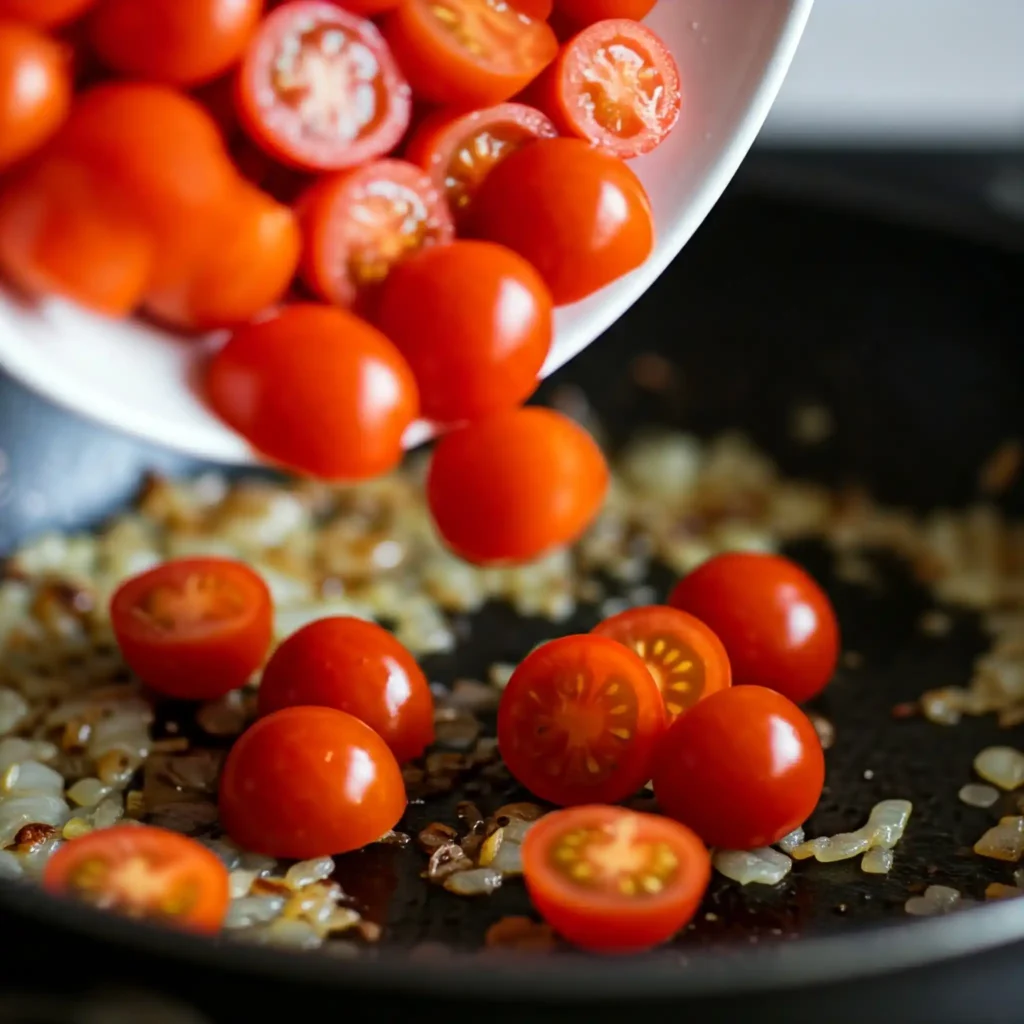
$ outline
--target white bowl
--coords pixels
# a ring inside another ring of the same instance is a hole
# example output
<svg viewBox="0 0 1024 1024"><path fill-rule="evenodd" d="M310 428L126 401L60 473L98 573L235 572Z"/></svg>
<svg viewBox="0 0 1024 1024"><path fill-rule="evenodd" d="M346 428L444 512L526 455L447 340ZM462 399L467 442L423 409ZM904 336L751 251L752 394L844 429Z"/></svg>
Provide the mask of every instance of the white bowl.
<svg viewBox="0 0 1024 1024"><path fill-rule="evenodd" d="M657 249L642 268L582 303L558 311L556 342L544 370L545 376L569 360L615 322L657 278L685 244L723 192L753 142L777 94L801 36L814 0L661 0L648 20L679 61L684 91L684 110L679 126L656 152L633 163L652 198L658 234ZM78 413L137 436L193 455L224 463L250 463L258 460L245 441L218 421L198 399L192 383L205 347L135 322L112 322L57 300L27 307L0 290L0 363L13 376L50 399ZM406 439L411 446L430 435L429 424L417 424Z"/></svg>

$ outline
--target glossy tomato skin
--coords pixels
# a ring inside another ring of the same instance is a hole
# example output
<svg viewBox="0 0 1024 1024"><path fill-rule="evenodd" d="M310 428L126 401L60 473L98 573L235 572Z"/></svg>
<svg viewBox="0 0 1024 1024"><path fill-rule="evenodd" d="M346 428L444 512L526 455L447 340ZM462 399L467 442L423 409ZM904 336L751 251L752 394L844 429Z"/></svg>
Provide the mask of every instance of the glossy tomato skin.
<svg viewBox="0 0 1024 1024"><path fill-rule="evenodd" d="M553 0L510 0L513 6L528 16L537 20L546 21L552 14L554 5Z"/></svg>
<svg viewBox="0 0 1024 1024"><path fill-rule="evenodd" d="M374 17L396 7L403 0L335 0L339 5L345 9L365 17Z"/></svg>
<svg viewBox="0 0 1024 1024"><path fill-rule="evenodd" d="M797 706L777 692L758 686L736 686L708 696L677 719L663 738L655 762L653 779L655 795L663 812L693 829L709 846L742 850L771 845L806 821L819 801L824 781L824 756L814 725Z"/></svg>
<svg viewBox="0 0 1024 1024"><path fill-rule="evenodd" d="M47 861L42 878L43 888L56 895L77 896L105 907L188 931L213 934L220 930L231 899L228 873L220 859L202 844L178 833L146 825L122 825L94 831L64 844ZM159 891L137 890L139 874L152 884L161 879ZM118 871L124 871L123 889L118 884Z"/></svg>
<svg viewBox="0 0 1024 1024"><path fill-rule="evenodd" d="M712 628L727 648L736 684L754 684L774 689L799 703L818 694L831 679L838 661L840 641L838 624L830 601L815 581L801 568L786 558L768 554L735 552L715 556L678 582L668 603L694 615Z"/></svg>
<svg viewBox="0 0 1024 1024"><path fill-rule="evenodd" d="M528 831L522 849L525 882L533 905L555 931L578 947L599 952L637 952L660 945L681 930L697 911L711 878L711 861L707 848L691 830L662 817L603 805L577 807L547 814ZM588 853L596 850L598 855L620 845L624 856L640 854L641 869L601 875L607 859L590 860Z"/></svg>
<svg viewBox="0 0 1024 1024"><path fill-rule="evenodd" d="M83 15L94 4L96 0L0 0L0 18L9 18L44 28L51 29L68 23Z"/></svg>
<svg viewBox="0 0 1024 1024"><path fill-rule="evenodd" d="M660 691L641 660L629 648L603 637L583 635L562 637L539 646L517 667L501 697L498 716L498 741L503 760L514 778L538 798L563 806L593 803L612 803L630 796L649 780L653 757L667 725Z"/></svg>
<svg viewBox="0 0 1024 1024"><path fill-rule="evenodd" d="M343 310L312 304L294 304L234 332L207 367L205 393L215 413L271 460L305 473L329 479L356 480L376 476L391 470L402 458L402 436L417 416L418 398L415 380L409 367L393 344L373 327Z"/></svg>
<svg viewBox="0 0 1024 1024"><path fill-rule="evenodd" d="M542 139L514 153L496 167L481 185L474 203L470 227L473 234L509 247L534 264L548 285L558 306L581 300L642 264L651 253L654 242L654 228L649 199L635 174L621 161L598 151L581 139Z"/></svg>
<svg viewBox="0 0 1024 1024"><path fill-rule="evenodd" d="M573 542L596 516L607 492L609 473L602 453L589 434L567 417L547 409L533 407L502 412L443 436L435 448L427 480L427 500L436 525L447 546L466 560L484 565L532 561L555 547Z"/></svg>
<svg viewBox="0 0 1024 1024"><path fill-rule="evenodd" d="M554 5L557 12L576 25L582 27L607 19L632 19L640 22L654 7L658 0L555 0Z"/></svg>
<svg viewBox="0 0 1024 1024"><path fill-rule="evenodd" d="M537 388L539 373L549 351L553 333L553 303L547 287L531 265L515 253L489 242L459 241L449 245L422 250L395 266L384 285L377 313L377 324L407 358L419 385L423 416L447 424L474 421L524 402Z"/></svg>
<svg viewBox="0 0 1024 1024"><path fill-rule="evenodd" d="M264 580L241 562L218 558L186 558L165 562L122 583L111 599L111 620L124 660L147 686L165 695L188 700L209 700L244 685L264 661L272 639L272 601Z"/></svg>
<svg viewBox="0 0 1024 1024"><path fill-rule="evenodd" d="M257 720L236 742L227 757L221 777L219 796L220 818L227 834L244 849L279 858L306 859L349 852L376 840L399 822L407 804L400 768L384 741L368 726L344 712L325 707L289 707Z"/></svg>
<svg viewBox="0 0 1024 1024"><path fill-rule="evenodd" d="M408 650L389 632L376 624L351 617L329 617L310 623L289 637L277 648L263 672L258 701L259 715L266 715L286 707L304 705L330 707L348 713L371 727L387 744L400 764L421 756L434 739L433 700L426 677Z"/></svg>

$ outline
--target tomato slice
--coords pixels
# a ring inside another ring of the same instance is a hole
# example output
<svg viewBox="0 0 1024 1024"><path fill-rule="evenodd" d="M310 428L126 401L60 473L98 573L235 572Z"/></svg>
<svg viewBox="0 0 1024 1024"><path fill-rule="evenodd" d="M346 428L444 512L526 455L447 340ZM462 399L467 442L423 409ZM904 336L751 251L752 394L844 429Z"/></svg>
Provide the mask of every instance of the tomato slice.
<svg viewBox="0 0 1024 1024"><path fill-rule="evenodd" d="M263 580L243 563L217 558L190 558L166 562L123 583L110 600L113 629L126 662L145 684L161 693L184 699L211 699L243 685L263 662L272 638L272 608L270 594Z"/></svg>
<svg viewBox="0 0 1024 1024"><path fill-rule="evenodd" d="M561 805L618 801L632 794L649 779L655 746L667 726L659 689L642 661L626 647L604 637L577 634L551 641L532 652L517 668L503 694L498 713L498 743L507 767L517 780L539 798Z"/></svg>
<svg viewBox="0 0 1024 1024"><path fill-rule="evenodd" d="M47 862L42 879L43 886L54 894L74 896L106 909L192 931L214 933L220 929L230 901L228 871L214 853L196 841L179 834L151 826L123 825L99 830L65 843Z"/></svg>
<svg viewBox="0 0 1024 1024"><path fill-rule="evenodd" d="M638 21L644 18L655 6L657 0L554 0L557 13L579 26L586 26L601 20L627 18Z"/></svg>
<svg viewBox="0 0 1024 1024"><path fill-rule="evenodd" d="M608 952L645 950L668 940L695 915L711 878L710 855L698 836L687 828L662 817L606 806L584 806L547 814L527 832L522 849L524 877L532 902L551 927L569 941L586 949Z"/></svg>
<svg viewBox="0 0 1024 1024"><path fill-rule="evenodd" d="M554 0L508 0L513 7L531 18L544 21L548 20L551 16L554 6Z"/></svg>
<svg viewBox="0 0 1024 1024"><path fill-rule="evenodd" d="M527 85L558 53L558 43L553 31L544 21L533 18L502 0L407 0L388 15L383 32L418 97L430 102L458 104L464 107L492 105L508 99Z"/></svg>
<svg viewBox="0 0 1024 1024"><path fill-rule="evenodd" d="M409 124L411 113L411 91L374 23L321 0L298 0L278 8L265 19L243 60L238 80L237 99L240 119L255 141L282 162L315 172L353 167L388 152L398 143Z"/></svg>
<svg viewBox="0 0 1024 1024"><path fill-rule="evenodd" d="M407 146L406 157L426 171L446 197L450 208L457 217L467 209L480 185L493 168L506 157L530 141L557 136L557 129L547 116L534 108L520 103L507 103L467 113L441 110L429 115L420 126Z"/></svg>
<svg viewBox="0 0 1024 1024"><path fill-rule="evenodd" d="M709 627L693 616L666 606L647 606L628 610L607 619L594 628L593 634L604 636L626 645L642 658L662 692L670 723L685 710L707 696L731 685L731 669L727 653L721 641Z"/></svg>
<svg viewBox="0 0 1024 1024"><path fill-rule="evenodd" d="M454 225L442 193L424 171L411 164L395 160L380 160L346 173L323 178L300 199L298 209L304 237L302 270L305 283L326 301L350 308L363 293L382 283L393 265L410 253L435 244L449 242L454 236Z"/></svg>

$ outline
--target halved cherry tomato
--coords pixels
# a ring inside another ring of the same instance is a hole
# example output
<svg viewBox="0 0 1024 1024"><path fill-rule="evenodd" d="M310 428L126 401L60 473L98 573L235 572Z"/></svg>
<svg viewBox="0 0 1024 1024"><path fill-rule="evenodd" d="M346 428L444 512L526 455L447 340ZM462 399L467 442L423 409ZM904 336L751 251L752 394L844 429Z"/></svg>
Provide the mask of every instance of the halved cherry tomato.
<svg viewBox="0 0 1024 1024"><path fill-rule="evenodd" d="M385 36L418 97L426 101L467 107L491 105L505 101L520 91L558 54L558 43L553 31L544 21L529 17L503 0L406 0L388 15L384 25Z"/></svg>
<svg viewBox="0 0 1024 1024"><path fill-rule="evenodd" d="M7 17L44 28L54 28L68 23L83 15L94 4L96 0L0 0L0 17Z"/></svg>
<svg viewBox="0 0 1024 1024"><path fill-rule="evenodd" d="M498 742L504 762L515 779L537 797L559 805L615 802L630 796L650 779L653 756L666 728L666 716L659 689L640 658L623 645L603 637L582 634L553 640L534 650L516 669L501 697L498 716Z"/></svg>
<svg viewBox="0 0 1024 1024"><path fill-rule="evenodd" d="M796 702L804 702L819 693L832 678L839 656L839 628L830 600L814 580L801 568L784 557L752 552L735 552L714 556L678 582L668 603L701 619L718 635L729 655L735 684L753 684L774 689Z"/></svg>
<svg viewBox="0 0 1024 1024"><path fill-rule="evenodd" d="M654 8L657 0L555 0L556 11L579 26L586 26L602 20L627 18L640 21Z"/></svg>
<svg viewBox="0 0 1024 1024"><path fill-rule="evenodd" d="M731 671L727 653L721 642L707 625L687 613L666 606L650 606L630 609L604 620L591 632L620 642L634 650L644 661L662 692L670 722L700 700L731 685Z"/></svg>
<svg viewBox="0 0 1024 1024"><path fill-rule="evenodd" d="M90 27L92 44L100 57L108 66L125 75L188 86L213 79L238 62L261 17L264 0L143 0L100 0L92 15Z"/></svg>
<svg viewBox="0 0 1024 1024"><path fill-rule="evenodd" d="M394 268L384 286L376 316L376 323L408 360L419 385L422 415L440 423L471 421L519 405L533 393L553 335L553 303L549 292L536 270L524 259L509 250L487 242L461 241L421 251Z"/></svg>
<svg viewBox="0 0 1024 1024"><path fill-rule="evenodd" d="M420 756L434 740L433 700L426 677L408 650L389 632L374 623L340 615L312 622L287 638L276 650L263 671L258 700L259 714L266 715L286 707L305 705L330 707L348 713L368 725L386 742L400 764Z"/></svg>
<svg viewBox="0 0 1024 1024"><path fill-rule="evenodd" d="M0 20L0 172L36 149L55 133L66 116L70 106L72 88L69 56L62 47L50 38L27 25Z"/></svg>
<svg viewBox="0 0 1024 1024"><path fill-rule="evenodd" d="M663 142L678 122L682 101L680 77L676 63L662 41L648 28L632 20L618 19L597 22L571 39L536 87L541 105L563 134L579 136L620 159L630 159L650 152Z"/></svg>
<svg viewBox="0 0 1024 1024"><path fill-rule="evenodd" d="M379 475L395 467L402 455L402 435L418 414L418 396L414 376L395 346L373 327L343 310L312 304L289 305L270 317L237 330L207 366L206 395L216 413L262 453L277 462L324 478L354 480Z"/></svg>
<svg viewBox="0 0 1024 1024"><path fill-rule="evenodd" d="M220 781L219 806L221 820L227 834L242 848L274 857L301 859L350 852L378 839L397 824L405 810L406 798L401 770L386 743L368 726L351 715L329 707L288 707L258 720L236 741L226 759Z"/></svg>
<svg viewBox="0 0 1024 1024"><path fill-rule="evenodd" d="M662 817L608 806L585 806L549 813L532 827L524 839L522 850L525 883L534 906L557 933L581 948L606 952L645 950L667 941L687 924L698 908L711 878L710 855L701 840L687 828Z"/></svg>
<svg viewBox="0 0 1024 1024"><path fill-rule="evenodd" d="M210 699L244 685L264 660L272 639L272 605L269 591L260 576L240 562L219 558L187 558L165 562L124 582L112 596L110 610L113 629L125 661L146 685L161 693L183 699Z"/></svg>
<svg viewBox="0 0 1024 1024"><path fill-rule="evenodd" d="M493 107L469 112L440 110L428 115L416 131L406 149L406 158L424 169L446 197L450 208L457 217L465 213L482 181L501 160L530 141L557 136L557 129L546 116L534 108L518 103L506 103Z"/></svg>
<svg viewBox="0 0 1024 1024"><path fill-rule="evenodd" d="M514 7L531 18L538 20L545 21L551 16L554 5L553 0L509 0Z"/></svg>
<svg viewBox="0 0 1024 1024"><path fill-rule="evenodd" d="M326 301L349 308L380 285L396 263L418 249L451 241L455 228L441 192L420 168L400 160L375 161L352 171L322 178L297 203L304 239L302 267L305 283Z"/></svg>
<svg viewBox="0 0 1024 1024"><path fill-rule="evenodd" d="M482 564L527 562L576 539L597 515L607 490L609 475L604 456L590 435L570 419L549 409L533 407L502 412L443 436L436 446L427 479L427 498L436 526L448 546L466 560Z"/></svg>
<svg viewBox="0 0 1024 1024"><path fill-rule="evenodd" d="M354 13L367 17L373 17L397 6L403 0L335 0L340 6Z"/></svg>
<svg viewBox="0 0 1024 1024"><path fill-rule="evenodd" d="M43 887L53 894L77 897L98 907L190 931L208 933L219 932L231 899L228 872L218 857L199 842L177 833L146 825L122 825L95 831L65 843L47 861L42 878Z"/></svg>
<svg viewBox="0 0 1024 1024"><path fill-rule="evenodd" d="M372 23L323 0L297 0L275 10L264 21L243 60L238 79L237 102L241 121L254 140L280 161L309 170L324 171L352 167L385 154L396 146L410 122L412 94L379 32Z"/></svg>
<svg viewBox="0 0 1024 1024"><path fill-rule="evenodd" d="M693 829L711 846L742 850L771 845L806 821L820 798L824 780L824 756L814 725L797 706L777 692L757 686L734 686L708 696L677 719L662 739L653 768L654 791L662 811Z"/></svg>
<svg viewBox="0 0 1024 1024"><path fill-rule="evenodd" d="M578 139L541 139L513 153L492 170L480 187L473 205L471 227L475 235L503 244L528 259L541 273L559 306L578 301L641 265L653 249L654 227L649 200L639 180L625 164Z"/></svg>

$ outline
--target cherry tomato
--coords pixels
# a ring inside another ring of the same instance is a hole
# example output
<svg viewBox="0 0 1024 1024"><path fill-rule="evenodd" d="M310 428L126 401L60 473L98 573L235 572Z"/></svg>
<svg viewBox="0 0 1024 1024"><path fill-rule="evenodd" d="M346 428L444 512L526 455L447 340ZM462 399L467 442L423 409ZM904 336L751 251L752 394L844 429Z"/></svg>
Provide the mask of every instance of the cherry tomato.
<svg viewBox="0 0 1024 1024"><path fill-rule="evenodd" d="M304 705L330 707L348 713L371 727L387 744L400 764L420 756L434 740L433 699L426 678L411 654L390 632L373 623L350 617L330 617L309 623L280 644L265 668L259 691L259 714L266 715L286 707Z"/></svg>
<svg viewBox="0 0 1024 1024"><path fill-rule="evenodd" d="M406 357L418 382L424 416L437 422L450 423L476 420L524 402L537 388L538 376L550 348L553 331L553 304L549 291L533 267L518 255L493 243L462 241L421 251L394 268L382 291L376 323Z"/></svg>
<svg viewBox="0 0 1024 1024"><path fill-rule="evenodd" d="M279 160L304 169L322 171L352 167L385 154L396 146L410 123L412 94L375 25L324 0L297 0L275 10L264 21L243 60L238 81L237 103L241 121L254 140Z"/></svg>
<svg viewBox="0 0 1024 1024"><path fill-rule="evenodd" d="M585 26L607 19L623 19L642 20L655 6L657 0L553 0L557 12L578 25Z"/></svg>
<svg viewBox="0 0 1024 1024"><path fill-rule="evenodd" d="M373 17L397 6L403 0L333 0L342 7L354 13L367 17Z"/></svg>
<svg viewBox="0 0 1024 1024"><path fill-rule="evenodd" d="M505 411L443 436L436 446L427 479L427 498L436 526L448 546L467 561L483 564L526 562L537 558L556 547L571 543L585 530L601 507L610 478L604 456L589 434L567 417L547 409L532 407Z"/></svg>
<svg viewBox="0 0 1024 1024"><path fill-rule="evenodd" d="M531 18L538 20L545 21L551 16L553 9L553 0L509 0L512 6Z"/></svg>
<svg viewBox="0 0 1024 1024"><path fill-rule="evenodd" d="M82 15L94 4L96 0L0 0L0 17L9 18L44 28L52 28L69 23Z"/></svg>
<svg viewBox="0 0 1024 1024"><path fill-rule="evenodd" d="M53 894L73 896L105 909L194 932L214 933L220 930L230 902L229 874L219 858L199 842L177 833L146 825L122 825L99 829L63 844L47 861L42 878L43 887Z"/></svg>
<svg viewBox="0 0 1024 1024"><path fill-rule="evenodd" d="M221 558L186 558L163 563L124 582L112 596L110 610L113 629L125 661L146 685L161 693L183 699L211 699L244 685L265 659L272 637L272 606L270 594L263 580L243 563Z"/></svg>
<svg viewBox="0 0 1024 1024"><path fill-rule="evenodd" d="M208 365L205 392L215 412L269 459L323 478L356 480L381 474L396 466L402 455L402 435L417 415L418 397L413 373L392 343L367 323L341 310L312 304L289 305L270 317L236 331Z"/></svg>
<svg viewBox="0 0 1024 1024"><path fill-rule="evenodd" d="M146 297L146 308L158 318L173 326L189 330L201 330L244 323L282 299L295 275L302 242L298 221L291 209L278 203L266 194L246 184L239 184L234 200L218 213L217 243L198 257L189 275L159 290L150 290Z"/></svg>
<svg viewBox="0 0 1024 1024"><path fill-rule="evenodd" d="M731 685L731 669L725 649L718 637L699 619L673 608L662 606L650 606L630 609L604 620L591 632L625 644L642 658L662 692L670 722L700 700Z"/></svg>
<svg viewBox="0 0 1024 1024"><path fill-rule="evenodd" d="M556 62L546 72L536 88L543 100L540 104L563 134L581 137L614 156L629 159L648 153L663 142L678 122L682 101L678 67L664 43L649 29L633 20L620 19L598 22L580 32L564 46Z"/></svg>
<svg viewBox="0 0 1024 1024"><path fill-rule="evenodd" d="M701 619L717 634L728 652L736 684L752 684L769 687L800 703L822 691L834 673L839 655L839 627L828 597L807 573L788 559L773 555L740 552L723 554L710 559L677 583L668 603Z"/></svg>
<svg viewBox="0 0 1024 1024"><path fill-rule="evenodd" d="M473 233L511 248L530 261L541 272L559 306L578 301L641 265L653 250L654 228L649 200L638 178L619 160L598 151L580 139L541 139L515 152L497 166L482 183L474 203L471 220Z"/></svg>
<svg viewBox="0 0 1024 1024"><path fill-rule="evenodd" d="M758 686L734 686L706 697L677 719L662 740L655 760L653 778L655 795L663 812L694 829L710 846L743 850L771 845L806 821L820 798L824 780L824 756L814 725L797 706L777 692Z"/></svg>
<svg viewBox="0 0 1024 1024"><path fill-rule="evenodd" d="M70 106L72 89L68 56L59 44L31 27L14 22L0 21L0 171L38 148L55 133L66 116Z"/></svg>
<svg viewBox="0 0 1024 1024"><path fill-rule="evenodd" d="M222 823L228 835L244 849L279 858L304 859L353 851L379 838L399 823L407 802L400 768L384 741L371 728L351 715L331 708L303 706L282 709L256 721L233 745L226 759L220 781L219 808Z"/></svg>
<svg viewBox="0 0 1024 1024"><path fill-rule="evenodd" d="M300 200L297 206L304 234L303 279L323 299L348 308L356 304L358 299L367 297L380 285L397 262L418 249L451 241L455 228L441 192L421 169L403 161L385 160L373 162L355 170L322 178Z"/></svg>
<svg viewBox="0 0 1024 1024"><path fill-rule="evenodd" d="M210 80L225 72L239 60L261 18L263 0L143 0L100 0L91 18L91 41L100 58L109 66L122 74L187 86Z"/></svg>
<svg viewBox="0 0 1024 1024"><path fill-rule="evenodd" d="M580 635L553 640L534 650L516 669L502 695L498 716L498 742L505 764L517 781L539 798L560 805L616 802L633 794L650 779L653 756L666 727L665 709L657 686L641 659L622 644L597 635Z"/></svg>
<svg viewBox="0 0 1024 1024"><path fill-rule="evenodd" d="M553 929L569 941L585 949L607 952L645 950L664 942L681 930L697 911L711 878L710 855L701 840L686 827L661 817L608 806L583 806L547 814L528 831L522 846L524 877L532 903Z"/></svg>
<svg viewBox="0 0 1024 1024"><path fill-rule="evenodd" d="M406 158L424 169L447 198L449 206L456 216L464 214L483 180L501 160L531 140L553 137L558 133L550 120L538 110L518 103L506 103L490 108L468 112L440 110L428 115L416 131L406 149Z"/></svg>
<svg viewBox="0 0 1024 1024"><path fill-rule="evenodd" d="M499 104L520 91L558 54L558 43L553 31L544 21L531 18L502 0L406 0L387 16L383 30L394 54L409 79L418 98L429 102L452 104L465 107Z"/></svg>

